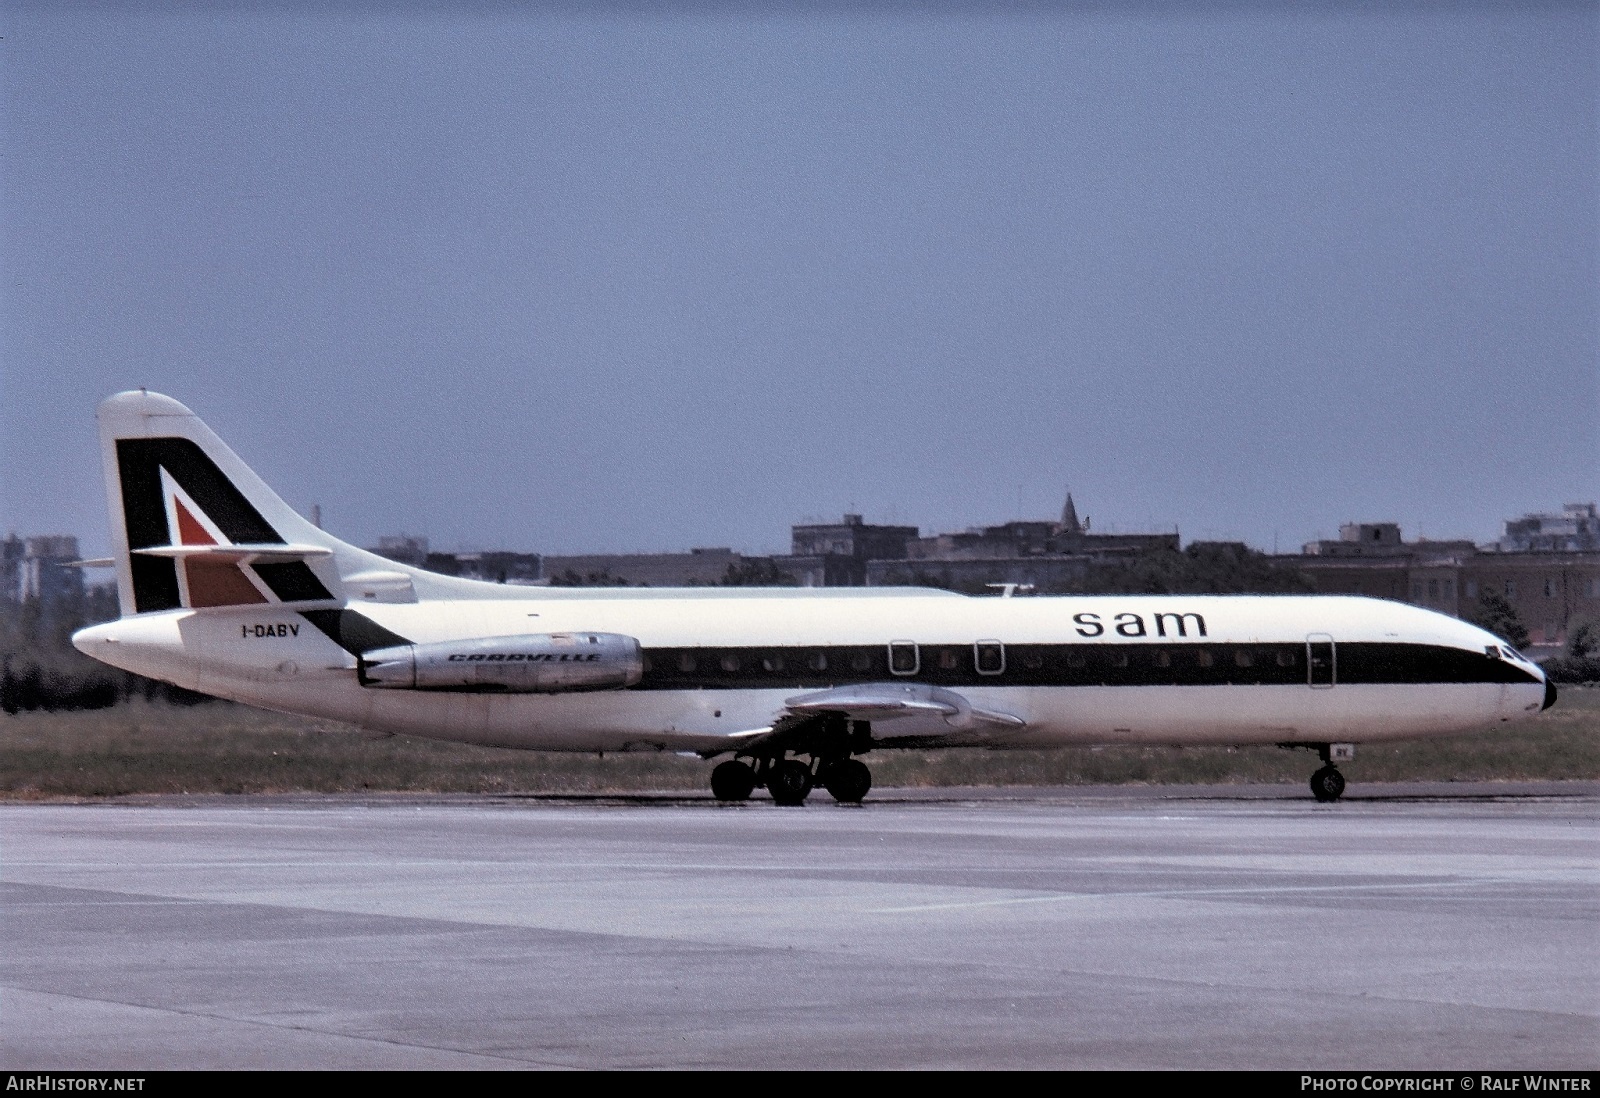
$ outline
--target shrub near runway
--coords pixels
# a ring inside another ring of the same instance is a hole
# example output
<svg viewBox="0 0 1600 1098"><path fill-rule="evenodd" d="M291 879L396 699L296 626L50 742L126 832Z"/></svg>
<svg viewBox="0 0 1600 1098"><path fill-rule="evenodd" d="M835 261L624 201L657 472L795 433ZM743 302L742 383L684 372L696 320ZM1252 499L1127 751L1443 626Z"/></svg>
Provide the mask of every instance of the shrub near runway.
<svg viewBox="0 0 1600 1098"><path fill-rule="evenodd" d="M704 791L710 766L701 760L666 754L605 756L521 752L365 733L333 722L275 714L220 702L185 707L138 700L106 710L0 716L0 796L15 798L97 797L139 793L240 793L390 791L457 792L558 792ZM1110 747L1015 751L878 751L866 756L879 786L1016 785L1218 782L1303 782L1315 764L1312 754L1269 747ZM1361 747L1345 771L1352 782L1405 780L1600 779L1600 690L1568 687L1557 706L1529 722L1457 737Z"/></svg>

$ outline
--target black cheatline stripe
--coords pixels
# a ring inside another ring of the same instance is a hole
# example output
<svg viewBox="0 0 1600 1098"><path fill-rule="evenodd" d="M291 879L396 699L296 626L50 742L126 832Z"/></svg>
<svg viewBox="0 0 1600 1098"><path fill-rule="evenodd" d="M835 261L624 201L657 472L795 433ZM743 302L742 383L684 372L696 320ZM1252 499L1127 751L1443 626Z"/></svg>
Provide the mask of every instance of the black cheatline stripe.
<svg viewBox="0 0 1600 1098"><path fill-rule="evenodd" d="M117 439L116 448L126 530L130 550L172 544L159 474L163 467L231 542L242 544L285 544L285 540L193 440L178 437ZM175 560L134 555L131 562L136 613L181 607ZM255 571L282 602L323 600L333 597L304 562L253 565Z"/></svg>
<svg viewBox="0 0 1600 1098"><path fill-rule="evenodd" d="M921 645L918 674L898 677L889 671L887 645L816 647L712 647L647 649L645 675L636 690L716 689L815 689L858 682L905 681L952 687L1007 686L1151 686L1308 685L1306 643L1256 644L1192 643L1162 644L1100 644L1083 642L1063 645L1007 645L1003 673L983 675L976 670L973 645ZM1445 646L1387 643L1348 642L1336 645L1337 682L1345 685L1380 684L1527 683L1538 681L1529 673L1509 662Z"/></svg>
<svg viewBox="0 0 1600 1098"><path fill-rule="evenodd" d="M410 640L392 632L356 611L348 609L301 610L300 614L347 652L359 656L368 651L383 648L411 644Z"/></svg>
<svg viewBox="0 0 1600 1098"><path fill-rule="evenodd" d="M326 600L333 597L303 560L277 563L257 563L250 565L279 599L285 602Z"/></svg>

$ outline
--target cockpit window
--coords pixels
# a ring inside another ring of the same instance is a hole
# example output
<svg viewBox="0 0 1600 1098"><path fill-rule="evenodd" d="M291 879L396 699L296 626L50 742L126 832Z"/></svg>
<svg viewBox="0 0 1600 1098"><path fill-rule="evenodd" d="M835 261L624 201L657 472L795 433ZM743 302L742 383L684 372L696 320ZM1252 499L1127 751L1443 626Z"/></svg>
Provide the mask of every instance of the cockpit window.
<svg viewBox="0 0 1600 1098"><path fill-rule="evenodd" d="M1509 646L1502 646L1502 650L1505 655L1516 660L1523 662L1532 662L1528 658L1515 649Z"/></svg>
<svg viewBox="0 0 1600 1098"><path fill-rule="evenodd" d="M1498 646L1494 645L1485 646L1485 654L1492 659L1501 659L1502 655Z"/></svg>

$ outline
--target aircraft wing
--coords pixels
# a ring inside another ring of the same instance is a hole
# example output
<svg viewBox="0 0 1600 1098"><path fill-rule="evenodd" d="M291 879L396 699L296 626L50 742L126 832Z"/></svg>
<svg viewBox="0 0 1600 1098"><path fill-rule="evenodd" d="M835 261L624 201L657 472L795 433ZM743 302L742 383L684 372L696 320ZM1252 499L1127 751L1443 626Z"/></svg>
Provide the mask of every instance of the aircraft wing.
<svg viewBox="0 0 1600 1098"><path fill-rule="evenodd" d="M790 750L802 752L818 750L824 738L842 735L838 718L872 722L874 743L932 746L983 745L1008 732L1019 731L1027 722L1015 715L974 706L964 695L946 688L917 683L867 683L798 695L786 700L783 713L769 726L735 734L739 753Z"/></svg>
<svg viewBox="0 0 1600 1098"><path fill-rule="evenodd" d="M952 728L966 729L981 725L988 725L1009 729L1021 729L1027 722L1011 714L981 709L972 705L963 695L945 688L917 683L879 683L843 687L794 697L786 701L787 712L806 715L835 714L852 719L882 721L913 717L937 716Z"/></svg>

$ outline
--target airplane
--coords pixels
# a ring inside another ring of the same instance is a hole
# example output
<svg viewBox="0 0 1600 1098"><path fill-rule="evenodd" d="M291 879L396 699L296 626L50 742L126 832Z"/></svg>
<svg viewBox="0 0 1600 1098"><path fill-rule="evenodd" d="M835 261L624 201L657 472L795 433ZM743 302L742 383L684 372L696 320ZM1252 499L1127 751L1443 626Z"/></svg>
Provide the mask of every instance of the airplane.
<svg viewBox="0 0 1600 1098"><path fill-rule="evenodd" d="M1338 764L1353 757L1355 745L1469 731L1529 718L1556 701L1556 690L1537 666L1497 636L1456 618L1397 602L1352 596L969 596L931 589L569 588L508 585L445 576L385 559L336 539L295 512L186 406L169 397L139 389L107 397L97 411L121 617L74 633L77 649L115 667L251 706L342 721L370 730L527 750L577 752L672 751L725 759L709 773L715 798L738 803L763 787L779 805L801 805L818 784L841 803L860 803L872 788L871 772L858 756L891 748L1027 748L1112 744L1271 744L1315 750L1322 762L1309 781L1317 801L1337 801L1346 785Z"/></svg>

